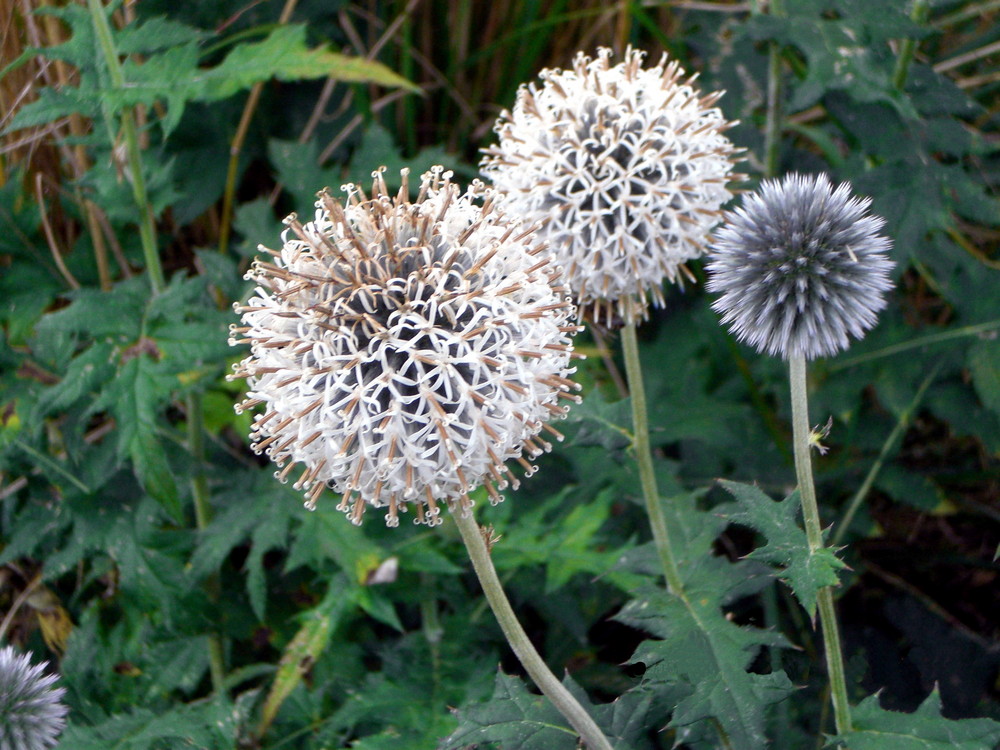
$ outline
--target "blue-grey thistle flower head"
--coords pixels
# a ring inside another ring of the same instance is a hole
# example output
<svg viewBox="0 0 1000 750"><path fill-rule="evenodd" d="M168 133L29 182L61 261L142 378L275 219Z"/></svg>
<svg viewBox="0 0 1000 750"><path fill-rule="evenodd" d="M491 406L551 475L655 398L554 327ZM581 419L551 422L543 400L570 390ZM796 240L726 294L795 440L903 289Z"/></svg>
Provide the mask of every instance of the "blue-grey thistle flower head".
<svg viewBox="0 0 1000 750"><path fill-rule="evenodd" d="M0 750L42 750L54 746L66 723L65 718L68 708L60 701L66 689L53 687L57 676L43 674L47 663L32 665L29 656L19 656L11 646L0 649Z"/></svg>
<svg viewBox="0 0 1000 750"><path fill-rule="evenodd" d="M744 198L742 207L725 214L725 223L715 234L712 253L706 267L709 277L705 289L722 294L712 305L739 340L769 354L810 359L834 354L848 346L850 337L860 339L876 322L878 313L887 305L884 296L893 286L889 273L895 264L885 255L892 243L879 233L885 222L881 217L867 214L871 199L852 197L850 184L844 182L834 189L827 175L811 176L792 174L781 180L766 180L757 192Z"/></svg>

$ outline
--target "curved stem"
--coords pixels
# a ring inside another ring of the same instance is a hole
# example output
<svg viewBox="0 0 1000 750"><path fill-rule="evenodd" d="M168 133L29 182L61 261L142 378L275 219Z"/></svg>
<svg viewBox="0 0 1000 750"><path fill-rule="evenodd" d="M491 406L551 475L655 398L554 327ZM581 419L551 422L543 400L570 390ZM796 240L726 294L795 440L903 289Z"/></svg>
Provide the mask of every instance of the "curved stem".
<svg viewBox="0 0 1000 750"><path fill-rule="evenodd" d="M806 383L806 361L800 354L790 357L790 381L793 428L793 448L798 486L801 500L804 524L810 551L814 552L824 547L821 524L813 478L809 442L810 432ZM831 690L831 695L837 731L841 734L851 731L851 721L839 632L831 587L822 587L817 594L818 607Z"/></svg>
<svg viewBox="0 0 1000 750"><path fill-rule="evenodd" d="M538 687L569 722L583 740L588 750L612 750L612 746L592 718L547 666L532 644L517 618L501 585L480 529L471 512L458 510L452 514L460 532L485 595L509 644L528 674Z"/></svg>
<svg viewBox="0 0 1000 750"><path fill-rule="evenodd" d="M656 548L662 563L669 588L674 594L681 595L684 588L670 540L662 504L657 487L649 439L648 420L645 393L637 340L635 323L629 323L622 327L621 336L633 418L633 448L638 465L645 504Z"/></svg>

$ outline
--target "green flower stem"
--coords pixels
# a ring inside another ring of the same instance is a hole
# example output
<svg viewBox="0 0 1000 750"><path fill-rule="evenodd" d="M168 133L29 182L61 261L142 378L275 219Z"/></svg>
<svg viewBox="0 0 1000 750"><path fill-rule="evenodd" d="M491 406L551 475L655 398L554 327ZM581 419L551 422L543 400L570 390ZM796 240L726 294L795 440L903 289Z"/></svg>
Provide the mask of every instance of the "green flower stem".
<svg viewBox="0 0 1000 750"><path fill-rule="evenodd" d="M639 355L635 323L623 326L621 333L626 374L631 400L633 423L633 449L638 465L645 504L656 548L662 563L669 590L678 595L683 595L684 588L670 540L662 504L657 487L650 445L646 401L641 365Z"/></svg>
<svg viewBox="0 0 1000 750"><path fill-rule="evenodd" d="M806 362L803 356L795 355L790 358L790 381L793 429L793 448L797 479L803 513L803 518L810 551L814 552L824 547L821 523L813 478L810 451L810 433L806 379ZM831 587L822 587L817 594L818 606L831 689L831 694L837 732L841 734L851 731L852 727L839 632Z"/></svg>
<svg viewBox="0 0 1000 750"><path fill-rule="evenodd" d="M861 504L867 495L887 457L892 448L903 434L927 389L936 377L941 367L939 362L932 370L920 385L913 399L900 416L895 426L884 443L876 460L872 465L861 486L852 498L843 514L831 541L832 546L837 547L842 539Z"/></svg>
<svg viewBox="0 0 1000 750"><path fill-rule="evenodd" d="M974 337L1000 329L1000 319L972 325L908 340L899 344L884 347L880 349L830 363L826 367L826 372L831 373L846 369L882 358L892 356L907 351L944 342L965 338Z"/></svg>
<svg viewBox="0 0 1000 750"><path fill-rule="evenodd" d="M903 90L905 85L909 67L915 52L917 44L916 39L906 38L900 45L899 53L894 70L892 82L894 87L899 91ZM910 16L913 21L921 24L925 22L929 14L929 0L914 0Z"/></svg>
<svg viewBox="0 0 1000 750"><path fill-rule="evenodd" d="M150 282L154 293L158 293L165 287L165 279L157 248L155 226L152 208L149 202L141 161L141 153L134 113L131 108L125 108L120 114L122 130L124 134L129 172L135 201L140 213L139 230L142 249L150 277ZM114 88L123 88L125 84L124 76L115 46L105 10L100 0L88 0L88 7L94 26L96 35L106 62L111 83Z"/></svg>
<svg viewBox="0 0 1000 750"><path fill-rule="evenodd" d="M503 590L480 529L471 512L463 513L459 511L451 514L458 527L487 600L509 644L522 665L538 687L569 722L583 740L588 750L612 750L612 746L592 718L547 666L532 644L516 616Z"/></svg>
<svg viewBox="0 0 1000 750"><path fill-rule="evenodd" d="M194 461L192 477L192 491L197 529L203 533L211 519L211 511L207 478L204 471L205 450L204 439L204 410L200 393L191 393L186 400L188 447ZM221 637L216 633L208 633L208 646L210 672L214 692L221 694L224 689L225 667L223 643ZM213 602L217 602L221 590L217 575L213 574L206 582L207 593Z"/></svg>
<svg viewBox="0 0 1000 750"><path fill-rule="evenodd" d="M153 292L158 294L165 286L165 278L157 249L156 232L152 207L149 201L142 167L140 146L134 113L130 107L121 111L121 125L125 140L129 174L135 201L140 213L139 231L141 244ZM204 531L210 517L207 483L203 472L204 444L203 438L204 420L200 394L192 394L187 400L189 446L196 463L192 485L197 528ZM110 81L114 88L124 88L125 80L105 9L99 0L88 0L88 7L99 43L107 65ZM216 692L222 691L225 675L222 641L216 633L208 636L209 662L213 687ZM218 581L210 579L208 583L209 596L215 599L218 595Z"/></svg>

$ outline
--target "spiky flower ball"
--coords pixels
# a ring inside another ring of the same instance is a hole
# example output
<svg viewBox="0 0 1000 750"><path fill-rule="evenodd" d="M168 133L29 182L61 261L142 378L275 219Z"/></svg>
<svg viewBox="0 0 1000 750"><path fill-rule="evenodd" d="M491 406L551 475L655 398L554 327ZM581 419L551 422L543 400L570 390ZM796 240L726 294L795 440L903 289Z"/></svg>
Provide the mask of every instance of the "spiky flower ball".
<svg viewBox="0 0 1000 750"><path fill-rule="evenodd" d="M485 484L494 503L502 499L498 491L519 484L505 464L514 460L533 473L529 460L552 446L538 435L543 428L561 438L546 422L565 415L560 399L578 400L570 380L574 308L556 268L542 252L533 232L514 223L493 205L492 192L477 184L463 195L439 167L424 175L417 200L410 202L405 170L402 190L392 198L378 172L370 199L353 184L345 206L321 192L314 220L304 226L291 216L281 246L271 262L257 261L247 275L260 285L246 306L236 305L245 325L234 329L252 349L233 376L248 378L248 397L237 410L265 405L253 425L252 447L285 468L276 474L284 482L295 463L304 467L294 486L304 491L311 508L327 483L344 496L340 508L359 524L366 505L386 509L387 524L398 525L398 514L415 505L417 523L439 524L440 503L468 509L470 490Z"/></svg>
<svg viewBox="0 0 1000 750"><path fill-rule="evenodd" d="M595 59L578 52L571 70L542 70L540 84L521 86L513 110L502 112L495 128L500 142L487 150L481 169L504 197L506 210L543 225L541 235L562 267L582 313L596 320L634 322L646 316L648 301L663 305L662 280L681 281L680 272L690 275L683 263L704 254L709 231L719 220L718 208L732 197L726 183L740 176L731 174L737 150L723 134L731 125L714 104L721 96L721 91L703 96L676 62L663 57L656 66L642 68L644 53L629 48L622 62L613 65L610 49L600 49Z"/></svg>
<svg viewBox="0 0 1000 750"><path fill-rule="evenodd" d="M0 750L43 750L54 746L60 734L65 727L68 708L60 701L66 689L53 687L57 679L55 675L47 675L43 672L48 663L33 666L28 655L18 655L11 646L0 648Z"/></svg>
<svg viewBox="0 0 1000 750"><path fill-rule="evenodd" d="M827 175L811 176L792 174L781 180L764 181L758 192L745 197L741 208L725 214L726 223L716 233L709 262L706 290L722 294L712 305L739 340L773 356L813 358L832 355L848 346L850 337L860 339L876 323L878 313L887 305L884 296L893 286L889 273L895 264L886 256L892 242L879 233L886 222L880 217L867 214L871 199L851 197L851 186L844 182L834 189Z"/></svg>

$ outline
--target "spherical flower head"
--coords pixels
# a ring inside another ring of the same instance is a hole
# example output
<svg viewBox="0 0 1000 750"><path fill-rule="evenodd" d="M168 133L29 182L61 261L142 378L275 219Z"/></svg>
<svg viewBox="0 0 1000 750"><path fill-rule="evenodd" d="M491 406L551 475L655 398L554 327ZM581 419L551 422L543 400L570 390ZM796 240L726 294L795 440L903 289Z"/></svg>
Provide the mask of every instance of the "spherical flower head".
<svg viewBox="0 0 1000 750"><path fill-rule="evenodd" d="M742 207L725 214L725 224L716 232L709 263L706 290L722 294L712 305L739 340L769 354L810 359L834 354L848 346L850 337L860 339L876 323L877 315L886 305L884 294L894 286L889 274L894 265L886 255L892 242L879 233L885 222L881 217L868 215L871 199L851 197L851 186L844 182L834 189L827 175L811 176L792 174L781 180L766 180L757 192L744 197Z"/></svg>
<svg viewBox="0 0 1000 750"><path fill-rule="evenodd" d="M280 251L270 251L274 262L257 261L247 275L260 285L246 306L236 305L245 325L234 329L252 349L233 375L248 378L248 397L237 410L264 404L253 425L252 447L285 468L275 474L283 481L296 463L304 468L294 487L304 491L311 509L327 483L344 496L340 508L359 524L366 506L386 509L386 523L397 526L399 513L414 505L417 523L439 524L440 503L467 510L470 490L485 484L494 503L501 500L500 490L519 484L506 465L518 461L530 475L536 468L528 461L552 446L538 435L542 429L562 438L546 421L566 415L561 399L578 400L570 380L574 307L556 269L530 231L507 218L496 206L491 192L478 182L463 195L440 167L424 175L417 200L410 202L405 170L400 194L390 197L379 171L370 198L351 184L345 206L321 192L313 222L303 225L289 216Z"/></svg>
<svg viewBox="0 0 1000 750"><path fill-rule="evenodd" d="M43 750L54 746L66 723L67 706L60 702L66 689L53 687L58 677L44 674L47 663L33 666L28 655L19 656L11 646L0 648L0 750Z"/></svg>
<svg viewBox="0 0 1000 750"><path fill-rule="evenodd" d="M731 125L714 104L723 93L701 94L675 60L668 63L665 54L656 66L642 68L644 53L629 48L622 62L613 65L611 49L600 49L595 59L578 52L570 70L543 70L540 83L521 86L513 110L502 112L495 128L500 142L486 151L481 170L504 197L506 210L542 225L541 236L566 272L568 282L582 313L599 322L633 322L646 317L649 301L663 305L662 280L682 281L681 273L691 276L684 263L704 254L710 230L719 221L719 207L733 196L727 188L737 150L723 134Z"/></svg>

